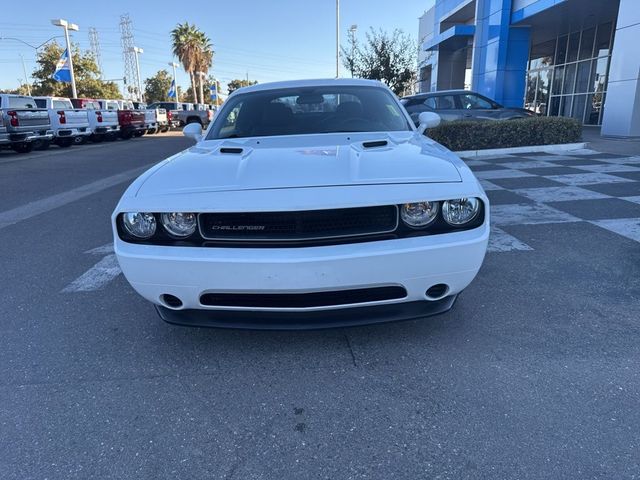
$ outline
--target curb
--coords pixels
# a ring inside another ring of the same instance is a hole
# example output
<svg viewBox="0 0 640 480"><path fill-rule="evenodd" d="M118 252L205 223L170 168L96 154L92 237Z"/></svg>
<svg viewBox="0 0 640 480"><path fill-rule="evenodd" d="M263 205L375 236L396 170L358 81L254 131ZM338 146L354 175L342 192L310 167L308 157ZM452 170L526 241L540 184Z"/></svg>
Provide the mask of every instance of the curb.
<svg viewBox="0 0 640 480"><path fill-rule="evenodd" d="M492 156L516 153L543 152L554 153L583 149L587 147L587 142L582 142L578 143L562 144L517 147L493 149L477 150L461 151L453 152L461 158L474 158L488 156Z"/></svg>

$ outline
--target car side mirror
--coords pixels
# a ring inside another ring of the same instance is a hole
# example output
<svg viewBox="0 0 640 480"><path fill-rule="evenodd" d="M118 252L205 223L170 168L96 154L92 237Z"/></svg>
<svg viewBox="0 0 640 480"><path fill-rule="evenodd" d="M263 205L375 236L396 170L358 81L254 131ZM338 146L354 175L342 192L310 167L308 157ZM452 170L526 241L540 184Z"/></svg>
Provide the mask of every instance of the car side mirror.
<svg viewBox="0 0 640 480"><path fill-rule="evenodd" d="M428 129L437 127L441 122L441 117L437 114L433 112L421 112L418 117L419 121L418 132L422 135Z"/></svg>
<svg viewBox="0 0 640 480"><path fill-rule="evenodd" d="M203 137L202 132L202 127L199 123L195 122L194 123L190 123L186 125L183 129L183 133L186 137L194 139L197 143L201 141Z"/></svg>

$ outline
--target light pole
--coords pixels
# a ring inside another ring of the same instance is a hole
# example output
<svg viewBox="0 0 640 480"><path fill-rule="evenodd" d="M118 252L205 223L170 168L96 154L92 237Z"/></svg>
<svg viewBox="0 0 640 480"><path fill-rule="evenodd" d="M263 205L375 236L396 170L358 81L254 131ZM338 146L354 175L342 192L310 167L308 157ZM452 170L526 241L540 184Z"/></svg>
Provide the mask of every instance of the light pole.
<svg viewBox="0 0 640 480"><path fill-rule="evenodd" d="M339 65L340 43L340 23L339 18L340 20L340 0L336 0L336 78L339 78Z"/></svg>
<svg viewBox="0 0 640 480"><path fill-rule="evenodd" d="M175 91L175 95L176 109L179 101L178 85L177 82L176 68L180 66L178 63L174 62L170 62L168 65L173 67L173 72Z"/></svg>
<svg viewBox="0 0 640 480"><path fill-rule="evenodd" d="M354 75L353 73L355 62L354 56L355 50L355 36L358 26L354 23L349 29L349 30L351 37L351 58L350 65L351 73L352 79Z"/></svg>
<svg viewBox="0 0 640 480"><path fill-rule="evenodd" d="M145 101L143 96L141 80L139 62L139 54L144 53L143 49L135 46L131 48L131 51L135 53L136 65L137 78L138 90L138 98L140 102Z"/></svg>
<svg viewBox="0 0 640 480"><path fill-rule="evenodd" d="M25 83L27 87L27 91L29 96L31 96L31 89L28 77L26 71L26 69L24 57L21 53L20 55L22 62L23 72L25 79Z"/></svg>
<svg viewBox="0 0 640 480"><path fill-rule="evenodd" d="M66 20L62 19L55 19L50 21L54 25L63 27L68 57L69 67L71 80L72 94L73 98L77 98L77 93L74 73L72 57L72 53L68 30L77 31L80 29L77 24L70 23Z"/></svg>

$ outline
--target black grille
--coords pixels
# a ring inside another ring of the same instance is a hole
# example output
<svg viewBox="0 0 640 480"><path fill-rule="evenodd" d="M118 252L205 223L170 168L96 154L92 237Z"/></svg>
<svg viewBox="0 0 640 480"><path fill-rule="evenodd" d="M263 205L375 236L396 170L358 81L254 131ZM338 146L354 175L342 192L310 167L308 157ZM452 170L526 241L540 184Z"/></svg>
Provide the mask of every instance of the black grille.
<svg viewBox="0 0 640 480"><path fill-rule="evenodd" d="M394 231L398 223L398 211L395 205L340 209L285 212L224 213L204 213L199 215L200 234L206 240L262 242L277 241L300 241L371 235L377 235Z"/></svg>
<svg viewBox="0 0 640 480"><path fill-rule="evenodd" d="M355 304L405 298L407 293L404 287L398 286L387 286L333 291L302 293L243 294L237 293L208 293L201 295L200 300L201 304L206 306L229 307L269 308L308 308Z"/></svg>

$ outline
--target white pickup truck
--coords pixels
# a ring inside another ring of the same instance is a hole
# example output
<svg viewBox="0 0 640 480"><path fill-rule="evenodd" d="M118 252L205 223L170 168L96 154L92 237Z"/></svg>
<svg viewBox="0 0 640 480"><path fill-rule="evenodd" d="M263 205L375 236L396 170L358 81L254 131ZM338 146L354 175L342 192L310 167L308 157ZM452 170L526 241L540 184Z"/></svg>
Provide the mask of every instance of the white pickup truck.
<svg viewBox="0 0 640 480"><path fill-rule="evenodd" d="M53 142L60 147L68 147L75 143L80 144L86 142L92 133L89 123L87 111L82 109L74 109L72 102L68 98L56 97L34 97L35 101L39 108L47 109L52 128L54 132L54 138Z"/></svg>
<svg viewBox="0 0 640 480"><path fill-rule="evenodd" d="M149 109L145 103L136 101L132 101L135 110L143 111L145 114L145 128L144 133L150 133L148 134L158 133L159 131L157 115L157 109Z"/></svg>
<svg viewBox="0 0 640 480"><path fill-rule="evenodd" d="M103 109L99 100L85 98L70 99L74 107L87 110L89 124L92 132L90 139L96 143L105 140L114 140L118 137L120 129L119 125L117 109L117 101L114 109Z"/></svg>
<svg viewBox="0 0 640 480"><path fill-rule="evenodd" d="M32 97L12 94L0 94L0 147L7 146L20 153L25 153L30 151L34 148L48 143L52 140L53 136L47 111L39 109Z"/></svg>

